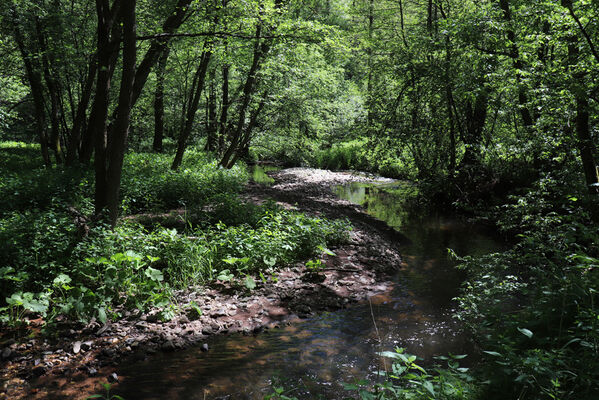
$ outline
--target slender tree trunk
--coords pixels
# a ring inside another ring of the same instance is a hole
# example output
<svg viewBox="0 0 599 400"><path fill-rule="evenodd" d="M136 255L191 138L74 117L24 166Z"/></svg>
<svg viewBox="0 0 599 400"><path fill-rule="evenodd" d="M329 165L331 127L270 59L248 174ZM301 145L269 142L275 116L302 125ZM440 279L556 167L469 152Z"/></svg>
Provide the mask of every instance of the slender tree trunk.
<svg viewBox="0 0 599 400"><path fill-rule="evenodd" d="M241 101L238 111L238 119L236 127L231 136L231 141L220 162L220 166L227 167L230 163L230 159L238 148L242 135L246 117L247 110L250 103L251 98L254 91L257 78L257 74L264 56L267 54L270 48L270 41L266 38L261 44L258 38L254 47L253 60L244 84ZM262 25L259 24L256 29L256 37L261 37Z"/></svg>
<svg viewBox="0 0 599 400"><path fill-rule="evenodd" d="M519 107L519 111L522 118L523 124L526 128L529 128L535 124L528 105L528 97L525 86L522 82L522 71L524 64L520 56L518 45L517 46L515 32L511 27L506 30L507 37L511 44L510 53L510 57L513 63L513 67L516 75L517 90ZM507 24L511 24L512 20L512 15L509 3L509 0L499 0L499 5L503 12L504 19Z"/></svg>
<svg viewBox="0 0 599 400"><path fill-rule="evenodd" d="M202 54L200 63L196 72L196 76L193 80L196 82L195 87L191 86L195 93L192 93L189 103L184 127L179 137L177 151L171 167L174 170L178 169L182 162L188 139L191 133L195 119L195 115L197 111L199 102L204 85L205 78L208 66L212 54L211 43L206 42L204 46L204 50Z"/></svg>
<svg viewBox="0 0 599 400"><path fill-rule="evenodd" d="M227 126L228 112L230 104L229 93L229 65L225 64L222 69L222 91L221 110L219 122L218 133L218 153L221 154L224 150L224 144L227 133Z"/></svg>
<svg viewBox="0 0 599 400"><path fill-rule="evenodd" d="M216 101L215 75L216 70L213 68L210 72L209 81L210 79L209 88L208 99L207 103L206 124L206 133L207 139L205 149L208 151L212 152L216 150L217 140L217 124Z"/></svg>
<svg viewBox="0 0 599 400"><path fill-rule="evenodd" d="M482 89L477 95L473 105L469 99L465 106L465 115L466 125L464 141L466 148L463 159L461 160L460 169L476 166L480 164L480 145L482 141L482 134L486 119L487 114L488 94Z"/></svg>
<svg viewBox="0 0 599 400"><path fill-rule="evenodd" d="M154 129L153 150L156 152L162 152L163 148L164 124L164 85L166 65L169 54L169 48L166 48L162 54L157 66L156 74L157 80L154 101Z"/></svg>
<svg viewBox="0 0 599 400"><path fill-rule="evenodd" d="M107 175L108 191L107 195L109 214L111 224L114 228L117 220L119 209L119 195L121 175L126 143L129 131L130 117L132 105L132 92L135 76L136 54L136 25L135 16L136 0L124 0L122 7L123 41L123 59L122 66L123 70L119 95L119 109L112 134L110 145L108 158L109 164L107 170Z"/></svg>
<svg viewBox="0 0 599 400"><path fill-rule="evenodd" d="M370 130L372 126L373 116L374 101L373 90L373 43L374 21L374 0L369 0L368 19L368 46L367 51L368 63L367 92L367 129Z"/></svg>
<svg viewBox="0 0 599 400"><path fill-rule="evenodd" d="M59 97L60 95L57 83L51 73L50 68L50 64L48 58L49 49L38 18L36 18L35 24L37 37L40 48L44 79L47 87L50 100L50 123L51 127L50 144L55 154L56 164L62 164L64 160L60 137L60 121L62 110L61 110Z"/></svg>
<svg viewBox="0 0 599 400"><path fill-rule="evenodd" d="M257 108L251 113L250 120L245 130L239 147L227 164L226 168L230 169L234 166L237 160L241 156L246 155L249 151L249 147L252 133L257 124L258 119L264 107L268 93L264 92L262 96Z"/></svg>
<svg viewBox="0 0 599 400"><path fill-rule="evenodd" d="M48 147L48 141L45 116L44 98L42 81L40 73L37 67L35 58L27 51L22 33L18 24L17 16L13 14L12 19L15 41L16 42L22 57L30 87L34 103L35 113L36 127L38 134L41 150L43 160L46 167L51 167L51 162Z"/></svg>
<svg viewBox="0 0 599 400"><path fill-rule="evenodd" d="M568 65L571 70L573 80L570 90L574 96L576 104L576 141L588 190L591 195L599 194L599 187L594 185L599 184L599 179L595 155L596 150L593 141L590 130L589 117L589 104L588 95L584 81L585 72L576 70L576 64L578 63L580 55L580 49L577 38L573 35L570 35L568 43ZM562 0L561 5L569 9L572 9L572 0ZM599 213L593 208L594 217L599 219Z"/></svg>
<svg viewBox="0 0 599 400"><path fill-rule="evenodd" d="M82 143L81 134L84 128L86 117L88 107L94 85L94 81L96 77L97 63L95 56L90 62L88 74L85 82L74 119L69 139L69 144L67 147L67 165L73 165L77 159L77 155L81 153L81 147Z"/></svg>

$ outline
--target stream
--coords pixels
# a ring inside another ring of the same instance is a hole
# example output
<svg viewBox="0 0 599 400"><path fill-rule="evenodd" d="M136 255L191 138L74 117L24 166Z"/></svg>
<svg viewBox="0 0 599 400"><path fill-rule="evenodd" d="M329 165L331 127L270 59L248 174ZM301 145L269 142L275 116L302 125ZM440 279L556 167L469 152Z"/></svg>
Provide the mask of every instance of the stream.
<svg viewBox="0 0 599 400"><path fill-rule="evenodd" d="M385 367L377 352L402 347L420 357L423 364L430 363L433 356L445 354L472 354L474 350L451 318L453 297L457 295L463 277L448 256L448 247L460 255L477 255L499 250L504 245L493 233L481 226L435 212L410 212L405 206L404 198L415 190L407 183L398 182L384 185L356 183L332 187L334 193L341 198L362 206L373 216L384 221L407 237L410 242L401 246L404 263L395 277L393 290L374 297L368 302L332 312L328 312L253 336L236 334L208 339L209 351L203 353L199 347L173 353L158 353L147 360L119 367L118 374L122 379L117 393L127 399L261 399L275 386L283 386L289 395L301 399L312 398L341 399L351 394L343 390L342 382L351 383L365 378L376 382L377 371ZM265 178L264 184L273 183Z"/></svg>

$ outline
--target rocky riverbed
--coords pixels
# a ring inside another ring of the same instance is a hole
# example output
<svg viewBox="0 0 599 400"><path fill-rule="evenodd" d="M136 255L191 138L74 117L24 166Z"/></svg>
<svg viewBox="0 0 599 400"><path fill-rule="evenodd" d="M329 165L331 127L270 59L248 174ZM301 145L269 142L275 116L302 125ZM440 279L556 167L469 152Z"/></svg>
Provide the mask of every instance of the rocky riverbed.
<svg viewBox="0 0 599 400"><path fill-rule="evenodd" d="M335 197L331 190L331 185L355 182L372 182L387 183L391 180L367 175L302 168L293 168L271 173L276 182L271 187L250 183L243 194L247 200L258 203L271 199L285 207L332 218L348 218L354 226L348 243L333 249L335 256L324 256L325 268L320 275L311 274L302 263L281 269L275 279L257 280L257 288L249 293L226 283L216 283L210 286L193 288L176 294L176 301L182 305L195 301L202 314L193 309L166 322L159 321L157 309L147 313L127 312L121 320L102 325L95 321L85 325L63 322L57 335L45 337L39 334L17 339L5 339L1 346L2 380L0 399L41 398L83 398L96 392L100 383L109 381L118 386L119 378L115 371L120 363L148 358L158 351L175 351L192 345L201 346L204 351L211 351L205 340L211 336L239 332L246 334L258 334L262 331L308 317L314 313L342 308L391 289L390 273L400 267L401 259L397 246L405 240L398 232L366 214L360 207Z"/></svg>

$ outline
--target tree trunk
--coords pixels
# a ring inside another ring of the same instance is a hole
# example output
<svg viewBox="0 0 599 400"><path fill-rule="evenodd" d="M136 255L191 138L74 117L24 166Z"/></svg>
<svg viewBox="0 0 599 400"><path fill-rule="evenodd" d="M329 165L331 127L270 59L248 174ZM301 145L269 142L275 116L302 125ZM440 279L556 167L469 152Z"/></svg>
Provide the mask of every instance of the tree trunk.
<svg viewBox="0 0 599 400"><path fill-rule="evenodd" d="M107 169L107 138L106 134L110 87L113 68L114 50L110 38L110 33L114 20L107 0L96 0L96 7L98 20L97 35L98 57L98 70L95 96L90 119L89 130L94 142L95 191L94 202L96 218L100 218L109 203L108 199L109 187ZM116 1L114 7L120 6ZM116 25L120 25L117 21Z"/></svg>
<svg viewBox="0 0 599 400"><path fill-rule="evenodd" d="M107 175L108 191L107 196L110 222L113 227L116 225L119 209L119 193L122 168L126 142L128 135L130 120L130 116L132 105L132 92L135 76L136 54L136 25L135 16L136 0L124 0L122 7L123 43L123 53L121 85L120 87L118 112L111 138L109 147Z"/></svg>
<svg viewBox="0 0 599 400"><path fill-rule="evenodd" d="M50 71L50 63L48 59L49 50L38 18L35 20L37 39L40 47L43 72L50 100L50 123L51 127L50 144L55 154L56 164L62 164L64 160L60 137L60 120L62 111L61 109L59 97L60 95L57 83Z"/></svg>
<svg viewBox="0 0 599 400"><path fill-rule="evenodd" d="M27 50L21 30L16 16L13 10L12 20L15 38L18 47L22 57L30 87L34 103L35 113L36 127L38 134L41 150L43 160L46 167L51 167L51 162L48 147L48 140L46 126L43 87L40 72L36 64L36 60Z"/></svg>
<svg viewBox="0 0 599 400"><path fill-rule="evenodd" d="M533 126L535 122L528 107L528 98L526 90L522 82L522 74L521 72L524 66L523 62L520 56L519 50L516 41L516 36L514 31L511 27L506 30L507 37L511 44L510 51L510 57L513 63L513 67L515 71L518 95L519 110L523 123L526 128ZM512 16L510 7L509 0L499 0L499 5L503 12L504 19L507 24L511 24L512 20Z"/></svg>
<svg viewBox="0 0 599 400"><path fill-rule="evenodd" d="M215 74L216 70L213 68L210 72L209 81L210 79L209 87L209 91L207 104L206 123L206 135L207 137L205 149L207 151L213 152L216 150L217 140L217 124L216 101Z"/></svg>
<svg viewBox="0 0 599 400"><path fill-rule="evenodd" d="M245 122L247 110L250 103L251 98L254 91L257 78L257 74L263 58L268 52L270 48L270 41L266 38L261 44L259 39L257 39L254 49L252 64L248 73L243 89L241 101L238 111L238 120L235 129L231 134L231 141L220 162L221 166L226 167L230 164L230 160L239 146ZM256 29L256 37L261 37L262 25L259 24Z"/></svg>
<svg viewBox="0 0 599 400"><path fill-rule="evenodd" d="M182 162L188 139L192 131L196 113L203 88L208 65L212 54L212 47L210 43L206 42L204 46L204 50L202 54L200 63L196 72L196 75L194 79L195 84L192 88L193 93L192 93L188 108L184 127L179 137L177 151L170 169L177 170Z"/></svg>
<svg viewBox="0 0 599 400"><path fill-rule="evenodd" d="M169 50L168 46L162 54L157 66L156 75L157 80L154 101L154 127L153 150L156 152L162 152L163 148L164 124L164 84L166 65L170 50Z"/></svg>
<svg viewBox="0 0 599 400"><path fill-rule="evenodd" d="M77 155L81 153L81 134L85 123L87 110L91 96L96 76L97 66L97 62L94 56L90 62L89 69L82 93L73 122L69 139L69 144L67 147L67 157L66 161L67 165L73 165L77 159Z"/></svg>

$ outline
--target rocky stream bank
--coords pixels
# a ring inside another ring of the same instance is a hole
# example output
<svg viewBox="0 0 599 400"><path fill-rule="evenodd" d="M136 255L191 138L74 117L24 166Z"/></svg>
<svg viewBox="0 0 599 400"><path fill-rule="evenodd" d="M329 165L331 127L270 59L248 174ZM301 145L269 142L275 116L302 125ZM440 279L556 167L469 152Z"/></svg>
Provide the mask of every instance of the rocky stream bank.
<svg viewBox="0 0 599 400"><path fill-rule="evenodd" d="M160 321L157 309L147 313L127 312L121 320L102 325L95 320L85 326L64 322L58 335L44 337L38 333L27 337L11 338L4 336L0 348L1 383L0 399L83 398L97 392L101 382L109 382L118 386L119 378L117 371L120 364L149 358L158 351L174 351L191 346L200 346L205 351L211 351L207 341L211 336L242 332L249 335L306 318L315 313L347 307L377 294L391 290L391 273L400 267L401 259L397 246L406 239L382 222L371 217L358 206L337 198L331 190L331 186L353 182L389 182L380 178L343 172L334 172L304 168L292 168L269 174L276 180L272 186L250 183L243 194L248 200L257 203L272 199L284 207L333 218L348 218L354 226L348 243L333 249L335 256L324 256L325 267L318 279L308 272L304 264L300 263L281 269L276 279L257 280L257 287L249 293L221 282L205 287L192 288L176 294L176 301L182 305L195 301L202 315L193 310L179 315L167 322Z"/></svg>

